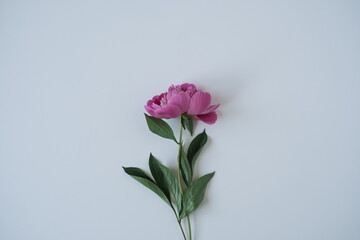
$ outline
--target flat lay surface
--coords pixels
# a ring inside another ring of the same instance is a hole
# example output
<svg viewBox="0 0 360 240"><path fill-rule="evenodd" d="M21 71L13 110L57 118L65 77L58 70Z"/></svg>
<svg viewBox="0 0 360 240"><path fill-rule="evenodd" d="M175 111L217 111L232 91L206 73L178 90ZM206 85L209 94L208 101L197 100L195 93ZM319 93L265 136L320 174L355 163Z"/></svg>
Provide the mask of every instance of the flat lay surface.
<svg viewBox="0 0 360 240"><path fill-rule="evenodd" d="M49 240L182 239L175 218L163 201L124 173L122 166L136 166L149 171L148 160L150 152L164 164L175 170L177 146L166 139L162 139L149 132L144 116L146 102L156 94L166 91L171 84L193 83L202 90L211 92L213 104L221 104L217 110L218 118L214 126L198 121L195 125L195 135L206 129L209 141L197 162L196 177L216 171L208 186L204 200L191 219L194 240L231 239L258 240L320 240L360 240L360 147L360 27L360 4L356 1L85 1L5 1L0 1L0 240ZM179 119L166 120L178 135ZM189 145L189 133L184 133L185 147Z"/></svg>

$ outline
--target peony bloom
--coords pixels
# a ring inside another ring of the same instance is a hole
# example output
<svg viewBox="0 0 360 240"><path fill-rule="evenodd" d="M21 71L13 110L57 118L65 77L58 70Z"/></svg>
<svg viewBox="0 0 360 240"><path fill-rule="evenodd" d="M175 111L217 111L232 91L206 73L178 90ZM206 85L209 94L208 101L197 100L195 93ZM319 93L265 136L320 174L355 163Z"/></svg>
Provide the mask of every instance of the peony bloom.
<svg viewBox="0 0 360 240"><path fill-rule="evenodd" d="M190 95L196 91L196 87L193 85L186 86L186 84L182 89L181 86L175 86L177 87L171 86L168 92L160 94L155 96L150 100L149 100L145 106L146 111L151 115L157 118L175 118L186 112L188 110L190 102Z"/></svg>
<svg viewBox="0 0 360 240"><path fill-rule="evenodd" d="M208 92L204 92L200 90L198 90L194 84L184 83L184 84L175 86L173 85L169 87L168 92L157 95L147 102L145 108L148 113L154 117L159 118L175 118L183 114L194 117L208 124L212 124L216 122L217 118L217 115L215 111L219 106L221 104L214 105L210 105L211 101L211 96Z"/></svg>

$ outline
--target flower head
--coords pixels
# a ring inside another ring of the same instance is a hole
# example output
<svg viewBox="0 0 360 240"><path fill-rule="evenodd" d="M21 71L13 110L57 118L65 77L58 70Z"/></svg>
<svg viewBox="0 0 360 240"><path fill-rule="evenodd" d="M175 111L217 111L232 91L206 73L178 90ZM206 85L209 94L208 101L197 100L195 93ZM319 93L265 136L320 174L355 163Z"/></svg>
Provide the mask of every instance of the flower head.
<svg viewBox="0 0 360 240"><path fill-rule="evenodd" d="M217 119L217 115L215 111L219 106L221 104L214 105L210 105L211 101L211 96L208 92L204 92L200 90L198 90L194 84L184 83L185 84L173 86L175 85L169 86L168 92L157 95L147 102L145 108L148 113L154 117L159 118L175 118L183 114L189 115L194 117L206 123L211 124L215 123Z"/></svg>

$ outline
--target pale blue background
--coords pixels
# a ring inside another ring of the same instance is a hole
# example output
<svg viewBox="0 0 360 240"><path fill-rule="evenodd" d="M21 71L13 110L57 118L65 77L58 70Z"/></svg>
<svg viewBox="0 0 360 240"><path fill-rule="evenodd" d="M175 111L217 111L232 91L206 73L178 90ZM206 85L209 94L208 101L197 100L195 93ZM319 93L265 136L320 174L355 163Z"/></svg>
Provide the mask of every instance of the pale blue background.
<svg viewBox="0 0 360 240"><path fill-rule="evenodd" d="M160 199L122 172L121 165L147 168L147 157L151 151L165 164L175 167L176 145L149 132L145 123L143 106L150 97L165 90L172 83L192 82L214 95L214 103L221 103L218 122L212 126L197 124L197 133L206 127L210 138L209 143L198 163L198 175L216 170L204 203L192 218L195 240L241 239L246 240L359 240L360 234L360 1L339 0L335 1L223 1L14 1L0 0L0 240L57 240L182 239L173 214ZM170 120L170 124L178 131L178 120Z"/></svg>

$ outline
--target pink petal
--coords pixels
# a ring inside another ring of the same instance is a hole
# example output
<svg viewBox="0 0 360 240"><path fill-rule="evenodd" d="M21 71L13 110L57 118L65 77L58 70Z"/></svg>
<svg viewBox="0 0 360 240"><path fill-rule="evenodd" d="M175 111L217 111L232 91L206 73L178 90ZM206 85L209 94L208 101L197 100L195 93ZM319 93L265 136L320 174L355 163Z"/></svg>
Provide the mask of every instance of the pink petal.
<svg viewBox="0 0 360 240"><path fill-rule="evenodd" d="M185 83L181 85L180 86L181 90L185 92L191 96L192 96L198 91L195 85L193 84Z"/></svg>
<svg viewBox="0 0 360 240"><path fill-rule="evenodd" d="M184 83L180 85L182 91L185 91L190 88L195 89L196 89L196 86L193 84L188 83Z"/></svg>
<svg viewBox="0 0 360 240"><path fill-rule="evenodd" d="M184 92L181 92L177 94L172 96L169 101L168 104L171 105L175 105L179 107L181 111L181 113L187 112L188 108L189 108L190 100L190 96Z"/></svg>
<svg viewBox="0 0 360 240"><path fill-rule="evenodd" d="M160 101L161 99L165 94L166 93L162 93L162 94L154 96L151 100L150 99L147 104L148 106L150 101L151 101L156 104L160 105Z"/></svg>
<svg viewBox="0 0 360 240"><path fill-rule="evenodd" d="M205 112L201 113L202 114L206 114L214 111L221 105L219 104L215 105L213 105L208 108Z"/></svg>
<svg viewBox="0 0 360 240"><path fill-rule="evenodd" d="M192 115L196 115L201 114L207 110L209 108L211 100L211 95L207 92L197 91L192 97L190 101L189 109L187 113L187 114Z"/></svg>
<svg viewBox="0 0 360 240"><path fill-rule="evenodd" d="M161 118L161 116L152 108L151 107L146 105L147 106L144 106L147 112L152 116L157 118Z"/></svg>
<svg viewBox="0 0 360 240"><path fill-rule="evenodd" d="M196 118L208 124L214 124L217 120L217 116L216 112L212 112L205 114L197 115Z"/></svg>
<svg viewBox="0 0 360 240"><path fill-rule="evenodd" d="M162 108L156 111L158 115L162 116L160 117L163 118L175 118L182 114L182 112L180 108L176 105L165 105L167 106L162 106Z"/></svg>
<svg viewBox="0 0 360 240"><path fill-rule="evenodd" d="M157 103L152 103L151 105L147 105L156 111L157 109L161 109L161 105L155 104Z"/></svg>

